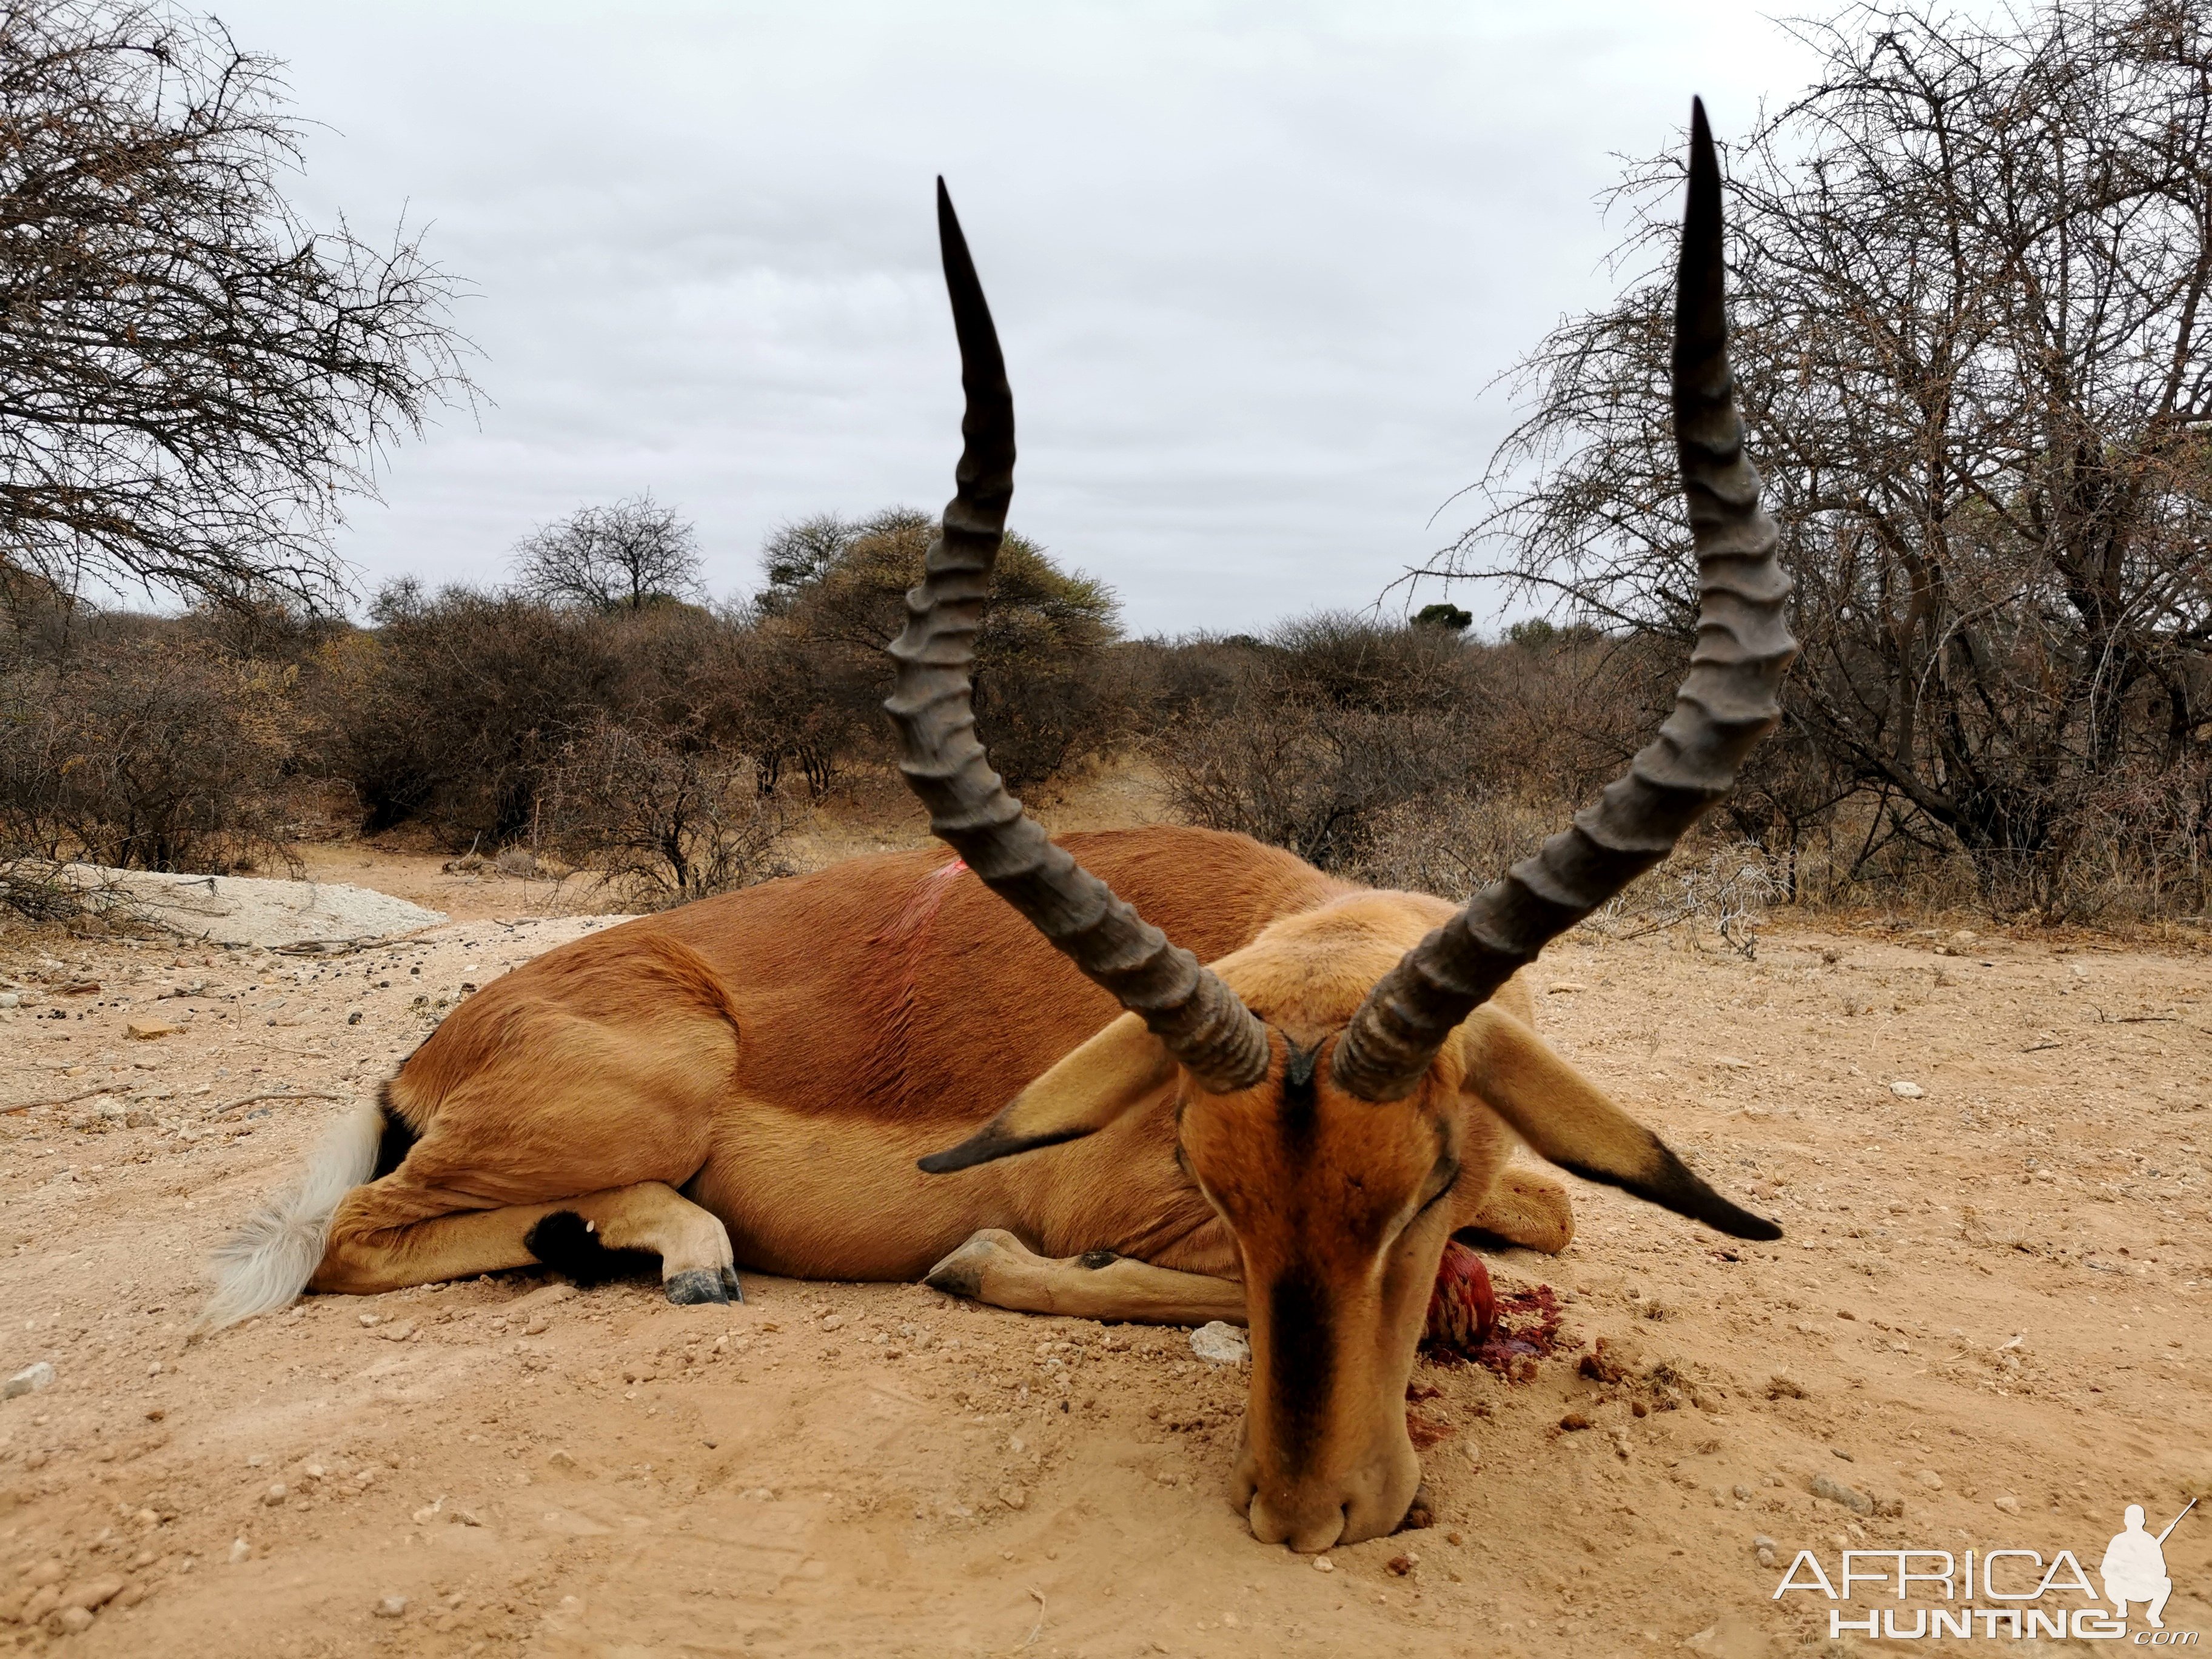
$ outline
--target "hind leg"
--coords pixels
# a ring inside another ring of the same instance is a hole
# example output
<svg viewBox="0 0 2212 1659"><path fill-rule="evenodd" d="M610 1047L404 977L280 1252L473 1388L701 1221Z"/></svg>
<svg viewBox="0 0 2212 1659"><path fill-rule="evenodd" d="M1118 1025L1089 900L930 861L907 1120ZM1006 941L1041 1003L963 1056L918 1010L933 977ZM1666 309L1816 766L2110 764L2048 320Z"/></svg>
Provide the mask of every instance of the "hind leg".
<svg viewBox="0 0 2212 1659"><path fill-rule="evenodd" d="M718 1218L662 1182L648 1182L536 1204L495 1205L424 1184L403 1164L399 1170L349 1193L333 1218L325 1253L308 1288L325 1292L368 1294L544 1262L588 1283L623 1270L622 1253L657 1255L669 1298L676 1303L726 1303L739 1293L728 1233Z"/></svg>
<svg viewBox="0 0 2212 1659"><path fill-rule="evenodd" d="M1559 1255L1571 1241L1575 1229L1571 1200L1561 1182L1540 1171L1518 1164L1501 1170L1479 1205L1455 1216L1455 1231L1474 1229L1511 1244L1551 1255Z"/></svg>

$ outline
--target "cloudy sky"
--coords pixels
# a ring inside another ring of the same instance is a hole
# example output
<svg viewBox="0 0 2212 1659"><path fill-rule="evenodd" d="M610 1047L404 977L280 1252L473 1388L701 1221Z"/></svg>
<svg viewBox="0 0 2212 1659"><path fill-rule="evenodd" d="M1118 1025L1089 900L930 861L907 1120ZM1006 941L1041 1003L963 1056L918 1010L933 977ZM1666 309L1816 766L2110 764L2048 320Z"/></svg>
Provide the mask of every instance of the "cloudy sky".
<svg viewBox="0 0 2212 1659"><path fill-rule="evenodd" d="M1603 257L1620 234L1596 205L1618 161L1669 143L1699 91L1724 137L1805 81L1806 54L1763 14L1735 0L1564 0L1564 3L1088 4L816 0L675 5L228 0L217 11L243 46L286 60L299 113L319 123L296 195L312 219L344 212L361 231L427 222L432 253L473 287L461 313L487 402L391 456L381 503L362 503L341 544L366 590L402 572L438 580L497 580L519 537L580 505L647 489L696 520L718 594L750 591L763 536L789 518L944 501L957 448L957 366L935 262L931 177L947 176L1000 323L1022 423L1014 525L1118 589L1135 630L1244 629L1321 605L1359 607L1465 522L1449 498L1478 477L1512 410L1496 378L1559 317L1613 291Z"/></svg>

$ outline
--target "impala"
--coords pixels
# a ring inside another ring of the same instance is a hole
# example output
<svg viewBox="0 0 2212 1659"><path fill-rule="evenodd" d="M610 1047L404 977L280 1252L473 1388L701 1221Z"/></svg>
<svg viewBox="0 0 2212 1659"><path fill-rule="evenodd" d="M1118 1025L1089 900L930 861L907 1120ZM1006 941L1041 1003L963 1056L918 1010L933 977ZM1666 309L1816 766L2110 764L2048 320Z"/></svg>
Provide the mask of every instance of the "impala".
<svg viewBox="0 0 2212 1659"><path fill-rule="evenodd" d="M970 663L1012 489L1013 410L994 324L940 180L939 234L967 398L958 481L893 652L902 770L951 850L868 857L631 921L546 953L471 997L311 1157L305 1176L224 1247L207 1326L283 1305L305 1288L361 1294L544 1262L589 1282L648 1252L673 1302L721 1302L738 1293L737 1265L791 1276L927 1282L1006 1308L1119 1320L1249 1322L1249 1398L1229 1493L1256 1537L1310 1552L1389 1532L1405 1517L1420 1479L1401 1404L1445 1243L1468 1228L1557 1251L1573 1230L1559 1183L1510 1157L1515 1146L1745 1238L1779 1233L1721 1196L1537 1037L1521 970L1558 936L1668 853L1778 717L1778 684L1796 649L1781 617L1787 586L1743 445L1725 353L1720 180L1701 106L1694 113L1673 355L1674 428L1702 587L1698 639L1674 711L1621 778L1539 852L1465 903L1358 887L1243 837L1170 827L1049 839L994 775L972 728Z"/></svg>

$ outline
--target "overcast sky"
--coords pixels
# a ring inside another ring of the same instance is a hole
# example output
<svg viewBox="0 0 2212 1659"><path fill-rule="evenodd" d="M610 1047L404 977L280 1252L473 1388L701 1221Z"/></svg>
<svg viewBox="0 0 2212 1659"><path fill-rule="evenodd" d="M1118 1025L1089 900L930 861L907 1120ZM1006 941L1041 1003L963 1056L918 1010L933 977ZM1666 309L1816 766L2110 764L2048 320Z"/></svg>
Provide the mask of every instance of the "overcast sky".
<svg viewBox="0 0 2212 1659"><path fill-rule="evenodd" d="M286 60L300 115L317 122L297 198L313 220L343 210L361 232L427 222L429 251L475 290L460 312L488 403L392 454L381 503L360 503L340 544L367 589L404 572L435 582L497 580L519 537L580 505L647 489L696 520L717 595L752 590L763 536L792 517L944 502L958 447L957 360L936 263L930 180L947 176L998 319L1021 421L1014 526L1117 588L1134 630L1248 629L1321 605L1359 607L1466 521L1447 499L1478 477L1512 410L1493 380L1564 312L1601 303L1616 286L1602 259L1619 235L1594 200L1619 172L1615 155L1668 144L1701 92L1723 137L1804 82L1805 53L1759 11L1733 0L1570 0L1565 4L957 4L933 0L604 6L228 0L216 9L242 46Z"/></svg>

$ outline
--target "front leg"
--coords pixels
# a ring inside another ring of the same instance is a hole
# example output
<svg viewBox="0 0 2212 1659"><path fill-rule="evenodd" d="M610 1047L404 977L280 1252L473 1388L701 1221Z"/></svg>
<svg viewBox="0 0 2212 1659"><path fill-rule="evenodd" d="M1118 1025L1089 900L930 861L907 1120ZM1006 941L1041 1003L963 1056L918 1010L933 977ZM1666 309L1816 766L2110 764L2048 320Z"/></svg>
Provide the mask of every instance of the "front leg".
<svg viewBox="0 0 2212 1659"><path fill-rule="evenodd" d="M1165 1268L1103 1249L1056 1260L1038 1255L1004 1230L985 1228L935 1265L923 1280L933 1288L1012 1310L1119 1322L1192 1326L1221 1321L1242 1326L1247 1322L1243 1286L1234 1280Z"/></svg>

